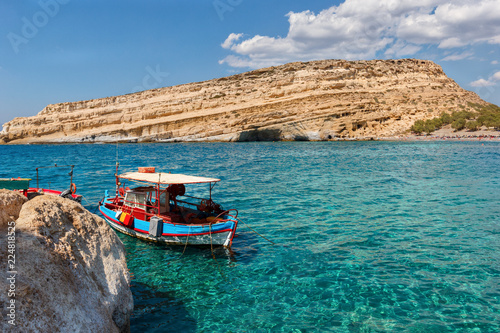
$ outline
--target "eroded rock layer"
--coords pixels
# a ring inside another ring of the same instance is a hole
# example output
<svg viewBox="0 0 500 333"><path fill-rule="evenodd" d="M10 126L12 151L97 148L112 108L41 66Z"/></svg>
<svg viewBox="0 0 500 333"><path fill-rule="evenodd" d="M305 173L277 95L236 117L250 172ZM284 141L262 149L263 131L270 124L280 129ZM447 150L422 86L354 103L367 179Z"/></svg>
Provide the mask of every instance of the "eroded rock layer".
<svg viewBox="0 0 500 333"><path fill-rule="evenodd" d="M133 299L129 286L131 279L126 265L124 245L103 219L89 212L76 202L56 196L41 195L27 202L23 196L16 192L0 190L0 210L7 213L0 216L0 257L5 259L0 274L0 302L5 305L1 310L2 320L0 331L5 332L130 332L130 318L133 308ZM8 231L13 233L15 227L15 236L8 236Z"/></svg>
<svg viewBox="0 0 500 333"><path fill-rule="evenodd" d="M359 61L329 60L291 63L213 80L145 91L127 95L76 102L49 105L36 116L15 119L3 125L0 141L12 143L45 142L181 141L247 141L270 140L326 140L336 138L394 137L407 132L415 120L432 118L442 113L468 108L469 103L487 104L474 93L464 90L444 73L441 67L430 61L412 59Z"/></svg>

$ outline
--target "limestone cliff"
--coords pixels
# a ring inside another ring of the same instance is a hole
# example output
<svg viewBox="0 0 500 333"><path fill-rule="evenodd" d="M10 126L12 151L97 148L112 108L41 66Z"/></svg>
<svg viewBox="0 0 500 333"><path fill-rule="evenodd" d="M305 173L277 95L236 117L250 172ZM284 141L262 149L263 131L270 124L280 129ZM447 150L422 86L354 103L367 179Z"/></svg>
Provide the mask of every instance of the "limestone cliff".
<svg viewBox="0 0 500 333"><path fill-rule="evenodd" d="M5 332L127 332L130 328L130 317L133 307L132 295L129 287L130 279L126 264L124 247L120 240L102 219L84 209L79 203L56 196L39 196L23 204L25 200L21 195L11 191L0 190L0 212L9 210L6 214L0 215L0 257L4 259L0 275L0 301L3 305L0 331ZM14 253L7 243L7 227L12 225L15 220L15 239L9 238L9 244L15 244ZM15 255L15 262L12 267L6 267L8 254ZM10 309L6 306L11 304L14 299L14 308ZM12 281L12 270L16 272Z"/></svg>
<svg viewBox="0 0 500 333"><path fill-rule="evenodd" d="M213 80L151 90L120 96L76 102L49 105L36 116L24 118L17 118L5 124L0 140L12 143L43 142L185 141L310 140L326 140L334 138L393 137L406 132L417 119L429 119L445 111L450 112L468 107L468 102L486 104L476 94L463 89L443 72L442 68L431 61L405 59L400 60L347 61L341 60L331 60L291 63Z"/></svg>

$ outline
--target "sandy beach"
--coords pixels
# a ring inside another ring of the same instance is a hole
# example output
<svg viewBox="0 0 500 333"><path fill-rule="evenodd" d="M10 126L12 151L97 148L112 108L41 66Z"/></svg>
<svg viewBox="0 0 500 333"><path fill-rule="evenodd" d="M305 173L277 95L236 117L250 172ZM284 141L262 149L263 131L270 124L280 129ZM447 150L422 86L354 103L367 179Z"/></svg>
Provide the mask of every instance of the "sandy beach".
<svg viewBox="0 0 500 333"><path fill-rule="evenodd" d="M405 137L395 138L401 140L459 140L470 141L474 140L495 141L500 141L500 131L482 129L475 131L462 130L456 132L449 126L444 127L428 135L423 134L419 135L412 134Z"/></svg>

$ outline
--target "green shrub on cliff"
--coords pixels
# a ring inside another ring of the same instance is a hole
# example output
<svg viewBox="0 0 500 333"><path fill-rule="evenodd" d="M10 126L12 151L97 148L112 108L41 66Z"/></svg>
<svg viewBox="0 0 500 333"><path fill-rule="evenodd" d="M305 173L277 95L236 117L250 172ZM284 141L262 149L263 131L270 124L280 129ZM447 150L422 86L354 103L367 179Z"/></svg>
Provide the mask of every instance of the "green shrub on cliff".
<svg viewBox="0 0 500 333"><path fill-rule="evenodd" d="M424 131L426 134L430 134L436 130L437 129L436 126L432 120L431 121L427 120L424 124Z"/></svg>
<svg viewBox="0 0 500 333"><path fill-rule="evenodd" d="M452 123L453 119L451 115L445 112L443 112L440 117L441 120L443 125L447 125Z"/></svg>
<svg viewBox="0 0 500 333"><path fill-rule="evenodd" d="M451 117L454 122L455 121L463 119L466 120L475 118L476 115L474 113L467 111L456 111L451 114Z"/></svg>
<svg viewBox="0 0 500 333"><path fill-rule="evenodd" d="M411 131L419 135L423 133L429 134L442 127L443 123L441 119L439 118L435 118L424 121L422 120L417 120L411 128Z"/></svg>
<svg viewBox="0 0 500 333"><path fill-rule="evenodd" d="M422 120L417 120L411 128L411 131L419 135L423 133L424 131L424 121Z"/></svg>
<svg viewBox="0 0 500 333"><path fill-rule="evenodd" d="M496 106L488 106L481 109L480 110L480 115L477 119L478 122L480 126L492 127L496 129L500 129L500 107Z"/></svg>
<svg viewBox="0 0 500 333"><path fill-rule="evenodd" d="M462 118L460 118L455 120L454 120L451 125L452 128L456 131L463 130L461 129L465 128L466 123L466 119Z"/></svg>
<svg viewBox="0 0 500 333"><path fill-rule="evenodd" d="M476 131L478 130L480 126L478 122L475 120L470 120L472 121L468 121L465 125L465 128L471 131Z"/></svg>
<svg viewBox="0 0 500 333"><path fill-rule="evenodd" d="M465 128L471 131L477 130L482 126L495 129L500 131L500 107L496 105L492 104L483 105L475 103L468 103L468 110L464 109L467 107L460 105L461 110L452 112L451 114L444 112L438 117L424 121L422 120L417 120L411 128L411 131L417 134L427 133L429 134L438 129L446 125L451 124L451 126L456 132Z"/></svg>

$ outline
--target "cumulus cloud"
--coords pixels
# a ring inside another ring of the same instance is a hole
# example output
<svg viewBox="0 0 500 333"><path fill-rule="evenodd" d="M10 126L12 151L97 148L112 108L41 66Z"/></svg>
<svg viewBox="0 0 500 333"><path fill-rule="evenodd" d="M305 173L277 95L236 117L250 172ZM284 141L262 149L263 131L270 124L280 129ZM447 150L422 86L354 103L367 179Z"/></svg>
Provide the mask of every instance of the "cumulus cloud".
<svg viewBox="0 0 500 333"><path fill-rule="evenodd" d="M226 49L230 49L233 44L243 36L243 34L241 33L239 34L231 33L221 46Z"/></svg>
<svg viewBox="0 0 500 333"><path fill-rule="evenodd" d="M472 82L469 84L473 87L487 87L496 85L500 80L500 71L499 71L490 76L491 77L487 80L486 80L482 78Z"/></svg>
<svg viewBox="0 0 500 333"><path fill-rule="evenodd" d="M483 79L479 79L477 80L472 82L469 84L473 87L484 87L496 85L494 84L496 83L488 80Z"/></svg>
<svg viewBox="0 0 500 333"><path fill-rule="evenodd" d="M231 33L221 46L234 53L219 61L234 67L260 67L279 64L290 61L332 58L355 59L369 59L382 56L391 57L412 56L428 45L444 49L465 48L478 43L500 44L500 0L456 0L452 3L448 0L422 0L417 2L412 0L346 0L338 6L333 6L318 13L308 11L287 13L289 28L287 36L279 37L257 35L244 39L242 33ZM459 56L469 57L468 51L460 54L451 55L447 60L458 60Z"/></svg>

